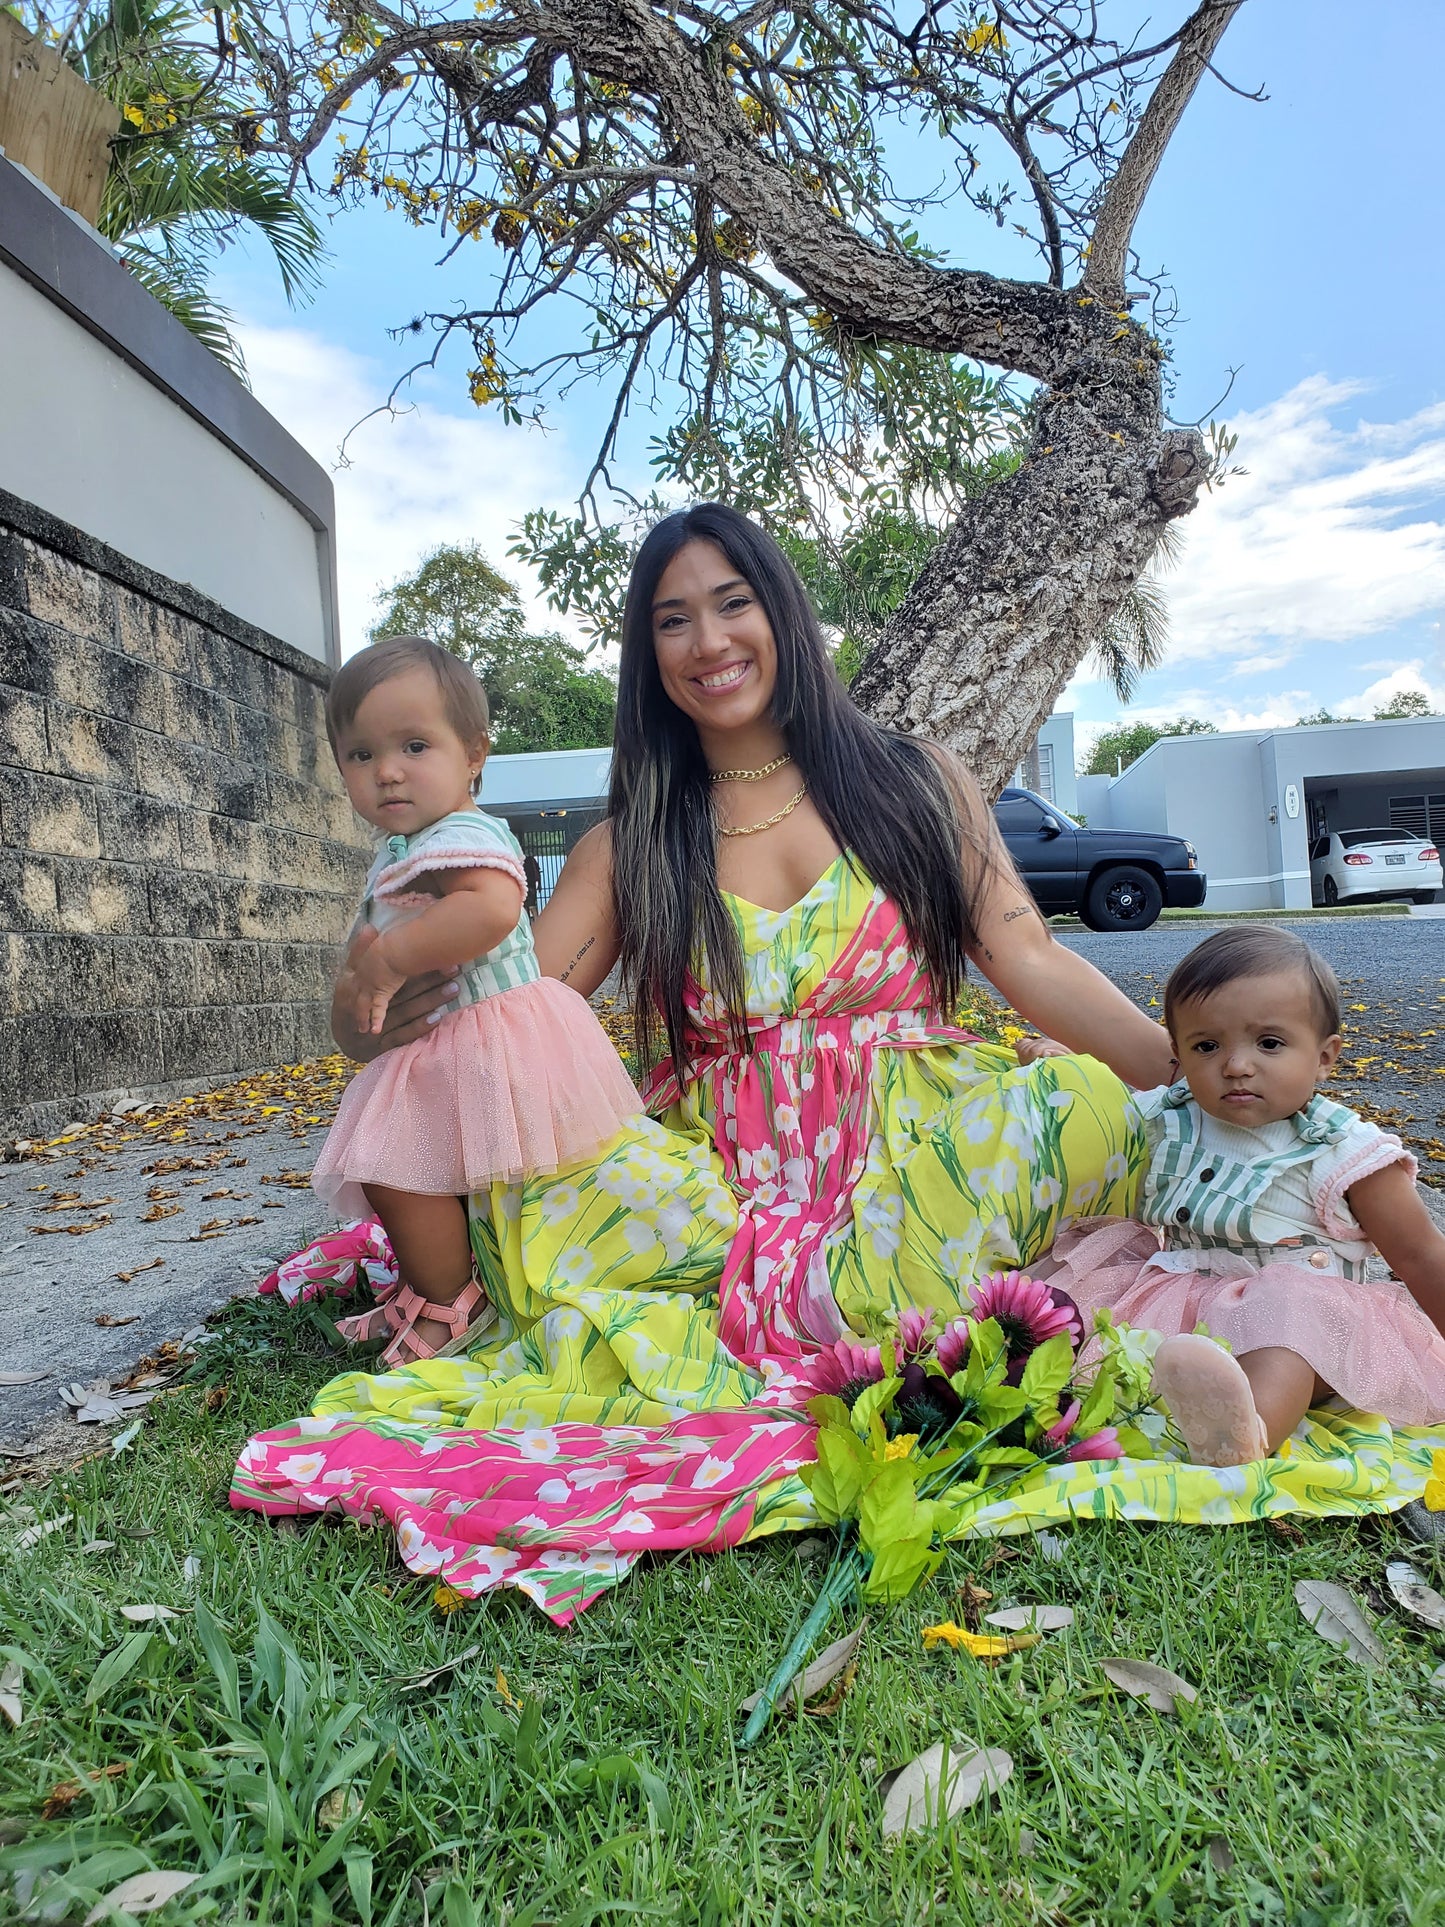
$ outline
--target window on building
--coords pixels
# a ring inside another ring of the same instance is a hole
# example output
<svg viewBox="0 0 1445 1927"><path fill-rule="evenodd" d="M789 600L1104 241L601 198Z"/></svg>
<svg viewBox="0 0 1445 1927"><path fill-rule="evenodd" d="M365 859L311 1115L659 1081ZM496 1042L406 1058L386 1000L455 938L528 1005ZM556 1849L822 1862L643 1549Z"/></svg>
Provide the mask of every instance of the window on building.
<svg viewBox="0 0 1445 1927"><path fill-rule="evenodd" d="M1389 800L1391 826L1436 842L1445 836L1445 794L1422 794L1410 796L1392 796Z"/></svg>
<svg viewBox="0 0 1445 1927"><path fill-rule="evenodd" d="M1040 742L1037 746L1039 777L1039 792L1047 800L1051 802L1056 800L1055 779L1054 748L1052 744Z"/></svg>

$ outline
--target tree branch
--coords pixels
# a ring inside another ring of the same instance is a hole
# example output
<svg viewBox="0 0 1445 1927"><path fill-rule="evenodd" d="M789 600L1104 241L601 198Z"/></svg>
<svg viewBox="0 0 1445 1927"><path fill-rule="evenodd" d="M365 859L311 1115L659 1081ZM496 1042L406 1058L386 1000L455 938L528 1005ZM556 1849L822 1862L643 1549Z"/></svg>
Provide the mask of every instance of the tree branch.
<svg viewBox="0 0 1445 1927"><path fill-rule="evenodd" d="M1152 93L1137 128L1108 187L1094 225L1084 285L1106 300L1118 300L1124 293L1128 249L1133 229L1159 164L1182 115L1219 42L1244 0L1204 0L1182 29L1173 58Z"/></svg>

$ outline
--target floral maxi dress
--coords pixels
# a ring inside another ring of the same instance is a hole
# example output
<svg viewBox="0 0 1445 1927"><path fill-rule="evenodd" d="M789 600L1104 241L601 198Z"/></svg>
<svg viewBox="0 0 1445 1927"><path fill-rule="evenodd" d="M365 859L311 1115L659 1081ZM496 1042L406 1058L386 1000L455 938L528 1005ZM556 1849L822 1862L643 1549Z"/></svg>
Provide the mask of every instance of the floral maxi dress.
<svg viewBox="0 0 1445 1927"><path fill-rule="evenodd" d="M232 1504L269 1513L330 1511L391 1522L405 1563L470 1594L509 1582L563 1623L651 1549L721 1547L809 1521L809 1498L795 1470L812 1457L813 1426L798 1415L788 1364L889 1307L960 1308L974 1279L1047 1250L1063 1217L1128 1213L1143 1152L1138 1122L1120 1080L1092 1058L1058 1057L1021 1069L1012 1054L940 1019L896 907L842 856L794 908L778 913L730 898L746 962L748 1049L733 1049L724 1010L703 981L688 988L701 1047L685 1085L664 1065L647 1095L657 1115L623 1131L598 1155L547 1178L496 1186L472 1199L473 1246L499 1321L469 1357L425 1361L380 1377L350 1372L322 1389L311 1416L252 1439L237 1465Z"/></svg>

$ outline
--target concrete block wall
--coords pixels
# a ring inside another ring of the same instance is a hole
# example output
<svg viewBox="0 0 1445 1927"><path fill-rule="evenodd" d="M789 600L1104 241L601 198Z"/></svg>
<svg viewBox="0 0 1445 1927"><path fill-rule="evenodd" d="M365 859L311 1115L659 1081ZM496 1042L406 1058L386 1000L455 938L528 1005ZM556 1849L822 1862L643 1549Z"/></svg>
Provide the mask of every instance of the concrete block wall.
<svg viewBox="0 0 1445 1927"><path fill-rule="evenodd" d="M331 1050L325 1015L337 956L369 859L365 832L349 808L326 743L322 707L329 672L322 663L231 616L193 590L147 571L65 524L0 490L0 1136L38 1135L128 1096L165 1094Z"/></svg>

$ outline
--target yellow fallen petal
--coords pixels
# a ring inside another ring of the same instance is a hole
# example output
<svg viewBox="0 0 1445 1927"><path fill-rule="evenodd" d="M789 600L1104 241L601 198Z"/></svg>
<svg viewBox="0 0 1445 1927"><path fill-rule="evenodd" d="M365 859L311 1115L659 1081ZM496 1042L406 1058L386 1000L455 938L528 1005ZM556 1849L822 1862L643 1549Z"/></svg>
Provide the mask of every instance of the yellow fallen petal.
<svg viewBox="0 0 1445 1927"><path fill-rule="evenodd" d="M973 1657L980 1659L994 1659L1039 1643L1040 1634L1000 1635L974 1633L951 1622L945 1622L922 1630L922 1636L926 1650L938 1644L947 1644L955 1650L965 1650Z"/></svg>
<svg viewBox="0 0 1445 1927"><path fill-rule="evenodd" d="M444 1614L451 1614L461 1609L466 1603L464 1595L450 1585L439 1583L433 1591L432 1600L436 1608Z"/></svg>

